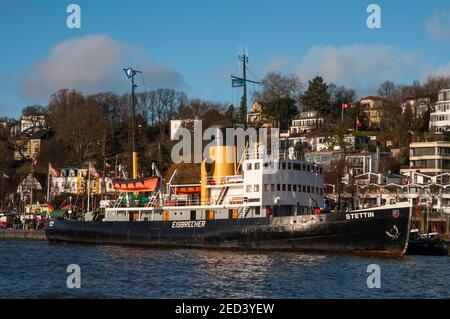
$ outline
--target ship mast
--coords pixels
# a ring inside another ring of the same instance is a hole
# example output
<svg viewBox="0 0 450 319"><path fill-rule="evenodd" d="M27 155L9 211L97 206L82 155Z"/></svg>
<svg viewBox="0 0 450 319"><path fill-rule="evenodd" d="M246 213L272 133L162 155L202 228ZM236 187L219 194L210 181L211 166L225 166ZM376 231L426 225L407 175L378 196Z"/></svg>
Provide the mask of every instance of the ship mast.
<svg viewBox="0 0 450 319"><path fill-rule="evenodd" d="M128 79L131 79L132 94L131 98L132 120L132 178L137 180L138 176L138 156L137 152L136 127L136 121L135 98L135 89L137 86L134 80L134 76L138 73L143 73L140 71L134 70L131 68L123 69Z"/></svg>
<svg viewBox="0 0 450 319"><path fill-rule="evenodd" d="M260 84L260 82L249 80L247 78L247 67L249 59L247 52L246 52L239 55L239 61L242 62L242 77L235 76L231 75L232 83L232 88L239 87L243 87L243 93L240 108L239 114L242 124L246 123L247 111L247 82L256 84Z"/></svg>

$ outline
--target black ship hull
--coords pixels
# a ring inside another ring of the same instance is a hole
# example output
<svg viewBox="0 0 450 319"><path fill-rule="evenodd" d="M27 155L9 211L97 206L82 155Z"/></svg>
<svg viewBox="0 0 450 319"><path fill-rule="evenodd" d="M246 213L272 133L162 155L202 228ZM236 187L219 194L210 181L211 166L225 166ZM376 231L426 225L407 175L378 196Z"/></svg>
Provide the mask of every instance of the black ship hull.
<svg viewBox="0 0 450 319"><path fill-rule="evenodd" d="M441 256L448 256L450 248L448 242L441 240L416 239L409 241L408 246L406 253L408 255L420 255Z"/></svg>
<svg viewBox="0 0 450 319"><path fill-rule="evenodd" d="M407 246L411 216L409 207L354 211L349 213L335 213L316 215L309 215L282 217L275 217L215 220L179 221L151 221L109 222L67 221L52 221L46 231L47 239L53 242L62 242L104 244L139 245L157 247L220 248L270 250L325 251L346 252L359 252L403 254Z"/></svg>

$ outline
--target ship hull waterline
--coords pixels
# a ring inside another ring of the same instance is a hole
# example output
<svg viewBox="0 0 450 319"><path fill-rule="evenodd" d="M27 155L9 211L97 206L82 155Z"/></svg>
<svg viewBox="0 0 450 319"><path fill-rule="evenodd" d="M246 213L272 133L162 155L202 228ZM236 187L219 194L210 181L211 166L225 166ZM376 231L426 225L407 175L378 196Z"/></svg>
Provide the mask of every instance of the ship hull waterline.
<svg viewBox="0 0 450 319"><path fill-rule="evenodd" d="M317 215L303 215L297 216L254 218L183 221L121 221L117 222L91 221L52 221L46 232L47 239L51 242L130 245L173 248L248 249L252 250L297 251L318 251L328 252L386 254L403 255L407 247L411 217L410 208L400 209L383 209L374 211L366 210L347 213L333 213Z"/></svg>

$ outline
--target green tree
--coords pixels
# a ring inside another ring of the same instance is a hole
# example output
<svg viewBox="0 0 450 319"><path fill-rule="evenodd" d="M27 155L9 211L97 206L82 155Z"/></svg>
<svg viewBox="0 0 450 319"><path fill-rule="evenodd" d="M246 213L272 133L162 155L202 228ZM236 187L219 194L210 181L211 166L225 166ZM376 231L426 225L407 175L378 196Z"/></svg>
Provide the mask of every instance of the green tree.
<svg viewBox="0 0 450 319"><path fill-rule="evenodd" d="M308 82L308 88L303 94L300 98L301 105L303 106L303 110L312 111L317 111L316 119L317 129L319 126L319 117L320 113L325 114L330 114L330 95L328 91L328 85L324 82L323 77L317 76Z"/></svg>
<svg viewBox="0 0 450 319"><path fill-rule="evenodd" d="M286 129L289 127L290 119L294 117L298 113L295 100L291 98L287 97L276 97L271 100L267 103L262 103L262 111L269 120L276 122L281 129Z"/></svg>
<svg viewBox="0 0 450 319"><path fill-rule="evenodd" d="M311 111L325 112L325 113L329 112L330 108L330 95L328 91L328 85L324 81L322 77L318 76L309 81L307 90L303 94L300 99L302 105L304 110Z"/></svg>

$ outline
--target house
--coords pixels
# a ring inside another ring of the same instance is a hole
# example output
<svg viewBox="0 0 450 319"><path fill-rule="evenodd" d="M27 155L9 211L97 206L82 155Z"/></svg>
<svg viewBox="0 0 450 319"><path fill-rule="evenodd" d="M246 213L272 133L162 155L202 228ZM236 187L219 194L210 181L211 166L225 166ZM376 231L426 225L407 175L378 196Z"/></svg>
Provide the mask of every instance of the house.
<svg viewBox="0 0 450 319"><path fill-rule="evenodd" d="M294 135L298 134L307 133L322 127L324 119L318 115L318 111L309 111L305 112L300 112L292 122L290 129L290 133Z"/></svg>
<svg viewBox="0 0 450 319"><path fill-rule="evenodd" d="M40 152L43 141L51 137L52 133L50 129L47 128L31 127L20 133L14 140L14 160L26 160L30 159L34 156L38 156Z"/></svg>
<svg viewBox="0 0 450 319"><path fill-rule="evenodd" d="M429 122L430 131L436 133L441 133L445 132L450 131L450 88L448 89L444 89L439 91L438 96L438 100L434 107L435 112L430 114L430 124Z"/></svg>
<svg viewBox="0 0 450 319"><path fill-rule="evenodd" d="M345 159L346 163L346 174L349 178L368 173L373 173L378 174L380 169L380 163L382 160L394 158L393 157L391 152L382 152L378 151L375 153L363 152L346 155Z"/></svg>
<svg viewBox="0 0 450 319"><path fill-rule="evenodd" d="M431 99L428 95L423 97L413 98L407 99L401 104L402 112L403 113L405 113L406 109L409 107L416 118L418 117L422 117L424 113L431 110Z"/></svg>
<svg viewBox="0 0 450 319"><path fill-rule="evenodd" d="M342 153L338 151L320 151L318 152L314 151L312 152L306 152L305 155L305 161L314 163L319 164L323 166L325 170L328 170L332 161L338 160Z"/></svg>
<svg viewBox="0 0 450 319"><path fill-rule="evenodd" d="M36 127L42 128L46 127L46 119L44 115L31 115L27 116L22 116L20 120L20 133L21 133L31 128L38 128Z"/></svg>
<svg viewBox="0 0 450 319"><path fill-rule="evenodd" d="M266 117L264 116L263 112L263 108L261 102L257 101L255 101L250 108L248 113L247 114L247 124L248 126L259 127L279 127L279 123L275 123L275 122L270 120Z"/></svg>
<svg viewBox="0 0 450 319"><path fill-rule="evenodd" d="M31 192L31 186L33 182L33 194L37 191L42 191L43 189L42 185L41 184L34 175L32 179L32 175L30 172L22 181L18 186L16 191L19 196L20 200L23 201L29 200Z"/></svg>
<svg viewBox="0 0 450 319"><path fill-rule="evenodd" d="M83 194L87 192L86 186L89 180L88 172L88 168L69 167L60 168L60 176L56 177L51 177L50 190L50 196L53 197L66 193L75 194ZM114 193L114 189L111 177L106 177L104 178L100 176L96 177L92 176L90 178L90 194L101 194L103 182L105 187L104 192L107 193Z"/></svg>
<svg viewBox="0 0 450 319"><path fill-rule="evenodd" d="M419 142L411 143L409 147L410 151L409 166L401 169L401 174L407 174L411 172L423 173L431 176L446 173L450 173L450 142L446 141L436 141L432 142Z"/></svg>
<svg viewBox="0 0 450 319"><path fill-rule="evenodd" d="M375 128L379 128L381 123L382 115L383 108L385 101L382 97L374 96L369 96L362 98L359 102L351 104L351 108L359 105L367 120L367 124L369 128L373 129Z"/></svg>

